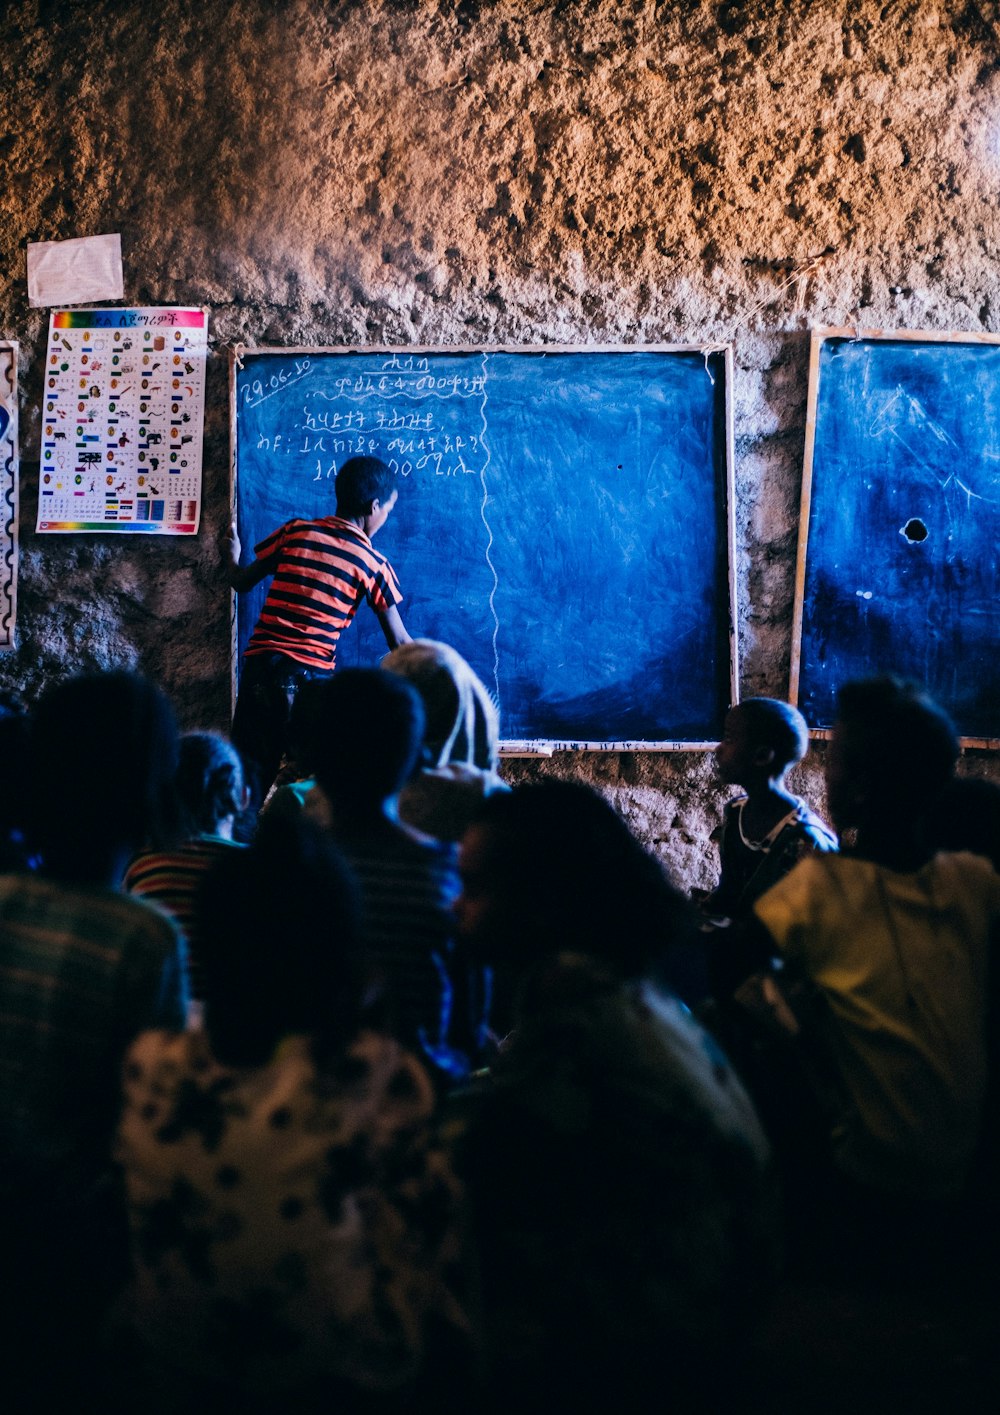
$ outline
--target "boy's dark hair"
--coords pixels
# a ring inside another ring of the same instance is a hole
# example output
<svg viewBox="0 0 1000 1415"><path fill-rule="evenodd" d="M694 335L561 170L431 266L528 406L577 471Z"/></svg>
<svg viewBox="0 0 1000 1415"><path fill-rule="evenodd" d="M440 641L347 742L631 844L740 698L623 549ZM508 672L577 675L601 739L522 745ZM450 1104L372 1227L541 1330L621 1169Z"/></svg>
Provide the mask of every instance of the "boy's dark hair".
<svg viewBox="0 0 1000 1415"><path fill-rule="evenodd" d="M745 722L749 739L754 747L762 747L774 751L774 769L784 770L802 760L808 749L809 741L807 724L799 710L786 701L763 697L751 697L740 702L736 708Z"/></svg>
<svg viewBox="0 0 1000 1415"><path fill-rule="evenodd" d="M179 744L172 709L165 695L149 681L130 672L116 671L70 679L49 690L40 700L31 723L31 777L33 785L31 839L41 852L44 871L69 880L98 880L105 872L108 858L119 850L169 843L176 836L179 824L175 784Z"/></svg>
<svg viewBox="0 0 1000 1415"><path fill-rule="evenodd" d="M194 732L183 735L180 742L177 787L185 834L214 833L220 821L230 815L238 815L243 808L244 777L241 759L235 747L221 735L210 732Z"/></svg>
<svg viewBox="0 0 1000 1415"><path fill-rule="evenodd" d="M377 499L384 505L395 488L395 475L390 467L380 459L368 456L358 456L346 460L335 475L336 506L338 514L349 516L363 515L370 510L372 502Z"/></svg>
<svg viewBox="0 0 1000 1415"><path fill-rule="evenodd" d="M951 778L960 752L954 727L948 715L919 687L891 676L849 682L840 689L837 700L837 724L841 731L845 775L864 779L870 791L881 800L883 814L915 812L921 816L939 799Z"/></svg>
<svg viewBox="0 0 1000 1415"><path fill-rule="evenodd" d="M332 801L361 804L380 803L396 795L410 778L418 761L425 725L425 714L419 694L407 681L380 669L344 669L320 686L315 703L314 736L308 745L308 756L315 778Z"/></svg>
<svg viewBox="0 0 1000 1415"><path fill-rule="evenodd" d="M282 1036L293 1033L311 1036L319 1057L340 1051L353 1038L360 1018L361 992L356 966L359 919L358 886L329 837L300 815L291 818L262 819L255 842L246 849L226 852L204 878L197 899L197 930L201 945L207 1029L217 1058L227 1065L258 1065L267 1060Z"/></svg>
<svg viewBox="0 0 1000 1415"><path fill-rule="evenodd" d="M547 780L488 797L474 824L490 832L489 857L502 877L498 883L515 903L520 924L504 945L507 959L526 965L548 954L566 950L596 956L624 977L639 977L660 962L672 944L686 938L692 920L688 903L668 881L658 861L641 846L618 814L600 794L581 783Z"/></svg>

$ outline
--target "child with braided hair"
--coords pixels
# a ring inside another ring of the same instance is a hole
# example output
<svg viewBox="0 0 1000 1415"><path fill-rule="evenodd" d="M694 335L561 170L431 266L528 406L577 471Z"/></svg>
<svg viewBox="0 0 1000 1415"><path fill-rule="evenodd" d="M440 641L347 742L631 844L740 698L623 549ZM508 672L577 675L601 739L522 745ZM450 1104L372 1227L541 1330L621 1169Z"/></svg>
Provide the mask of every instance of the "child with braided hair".
<svg viewBox="0 0 1000 1415"><path fill-rule="evenodd" d="M235 820L247 808L249 796L244 780L242 762L236 749L226 738L211 732L193 732L182 736L176 786L184 820L185 842L174 850L148 850L138 855L126 871L123 888L157 904L174 918L187 940L191 997L197 1002L202 996L200 951L194 928L196 895L203 876L219 856L243 847L233 839Z"/></svg>

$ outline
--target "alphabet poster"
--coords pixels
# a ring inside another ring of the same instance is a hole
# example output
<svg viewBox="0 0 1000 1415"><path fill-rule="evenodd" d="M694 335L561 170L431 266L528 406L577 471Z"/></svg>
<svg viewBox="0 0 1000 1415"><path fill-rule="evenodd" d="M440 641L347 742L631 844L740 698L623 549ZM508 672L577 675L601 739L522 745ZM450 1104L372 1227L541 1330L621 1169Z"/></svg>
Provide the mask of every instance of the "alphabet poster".
<svg viewBox="0 0 1000 1415"><path fill-rule="evenodd" d="M17 344L9 342L0 342L0 649L13 647L15 631L18 541L18 450L17 427Z"/></svg>
<svg viewBox="0 0 1000 1415"><path fill-rule="evenodd" d="M153 307L56 310L51 314L45 376L37 531L54 533L115 532L192 535L198 532L201 500L201 469L208 314L202 309Z"/></svg>

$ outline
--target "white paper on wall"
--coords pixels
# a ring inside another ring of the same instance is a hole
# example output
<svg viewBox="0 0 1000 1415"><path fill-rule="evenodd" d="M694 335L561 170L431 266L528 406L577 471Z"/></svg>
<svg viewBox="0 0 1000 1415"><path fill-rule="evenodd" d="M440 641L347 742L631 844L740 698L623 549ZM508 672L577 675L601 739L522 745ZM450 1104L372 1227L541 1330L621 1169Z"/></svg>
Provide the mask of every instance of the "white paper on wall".
<svg viewBox="0 0 1000 1415"><path fill-rule="evenodd" d="M120 233L102 235L58 241L27 243L27 277L29 305L35 307L88 303L93 301L122 299L123 295L123 276Z"/></svg>

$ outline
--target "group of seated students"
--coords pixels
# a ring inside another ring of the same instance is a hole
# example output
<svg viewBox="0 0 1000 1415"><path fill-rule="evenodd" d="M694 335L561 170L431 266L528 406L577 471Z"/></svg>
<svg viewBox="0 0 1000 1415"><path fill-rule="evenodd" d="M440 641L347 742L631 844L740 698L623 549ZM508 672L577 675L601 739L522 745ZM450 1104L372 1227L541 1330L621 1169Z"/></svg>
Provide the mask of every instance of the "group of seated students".
<svg viewBox="0 0 1000 1415"><path fill-rule="evenodd" d="M807 750L806 724L788 703L755 697L730 711L717 760L720 779L745 791L723 811L718 888L689 901L598 792L554 776L509 790L497 774L498 713L482 685L454 649L419 640L394 650L380 669L340 671L299 691L292 728L295 750L249 832L241 760L226 739L204 731L178 738L168 700L149 682L125 672L78 678L51 688L29 714L0 704L7 789L0 813L0 1109L10 1409L53 1408L53 1400L152 1411L400 1411L723 1410L742 1391L755 1324L782 1269L859 1281L944 1279L989 1254L996 1160L992 931L1000 914L997 787L955 777L958 746L947 716L919 692L890 678L845 685L826 762L831 829L785 787L785 773Z"/></svg>

